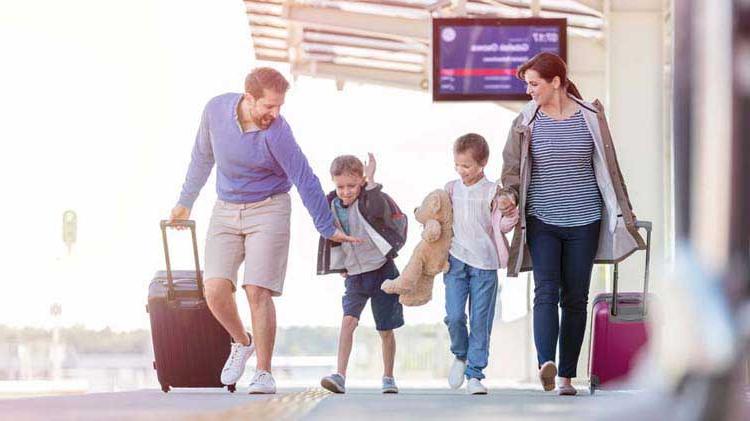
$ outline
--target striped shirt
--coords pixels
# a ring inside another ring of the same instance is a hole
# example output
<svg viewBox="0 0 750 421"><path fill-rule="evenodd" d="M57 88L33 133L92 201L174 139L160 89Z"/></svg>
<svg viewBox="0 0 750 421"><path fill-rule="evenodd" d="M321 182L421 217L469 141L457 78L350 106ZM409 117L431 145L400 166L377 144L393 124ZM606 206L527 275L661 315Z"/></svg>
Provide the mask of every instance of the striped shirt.
<svg viewBox="0 0 750 421"><path fill-rule="evenodd" d="M531 141L531 150L532 166L526 211L528 215L533 216L548 224L565 227L570 227L586 225L601 219L602 201L593 167L594 142L580 109L570 117L563 120L552 119L540 111L535 119Z"/></svg>

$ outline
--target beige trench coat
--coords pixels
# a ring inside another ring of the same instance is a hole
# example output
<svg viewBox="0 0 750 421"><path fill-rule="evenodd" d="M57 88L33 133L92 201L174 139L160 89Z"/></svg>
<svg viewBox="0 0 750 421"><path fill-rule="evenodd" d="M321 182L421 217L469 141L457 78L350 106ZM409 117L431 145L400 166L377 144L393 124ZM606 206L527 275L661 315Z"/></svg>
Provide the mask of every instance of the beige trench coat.
<svg viewBox="0 0 750 421"><path fill-rule="evenodd" d="M594 140L593 166L604 206L602 217L598 248L595 263L611 263L621 261L637 250L645 248L645 242L638 232L635 217L617 160L614 147L602 104L597 100L592 103L587 103L571 96L580 106L588 129ZM500 183L500 191L512 194L521 209L519 221L515 227L510 249L507 276L516 277L520 272L532 270L532 263L526 241L526 219L525 210L527 193L531 178L532 161L529 147L535 119L539 107L534 101L530 101L514 121L503 151L503 165Z"/></svg>

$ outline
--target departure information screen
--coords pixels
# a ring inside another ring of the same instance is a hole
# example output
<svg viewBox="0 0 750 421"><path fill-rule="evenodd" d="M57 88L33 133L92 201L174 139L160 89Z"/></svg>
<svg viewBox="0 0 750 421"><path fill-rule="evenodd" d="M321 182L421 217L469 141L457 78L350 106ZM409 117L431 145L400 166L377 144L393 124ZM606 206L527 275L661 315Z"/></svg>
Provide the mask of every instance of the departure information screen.
<svg viewBox="0 0 750 421"><path fill-rule="evenodd" d="M516 68L540 52L551 52L559 55L566 61L566 20L533 18L523 19L505 19L435 18L433 24L433 101L456 100L528 100L525 83L516 78Z"/></svg>

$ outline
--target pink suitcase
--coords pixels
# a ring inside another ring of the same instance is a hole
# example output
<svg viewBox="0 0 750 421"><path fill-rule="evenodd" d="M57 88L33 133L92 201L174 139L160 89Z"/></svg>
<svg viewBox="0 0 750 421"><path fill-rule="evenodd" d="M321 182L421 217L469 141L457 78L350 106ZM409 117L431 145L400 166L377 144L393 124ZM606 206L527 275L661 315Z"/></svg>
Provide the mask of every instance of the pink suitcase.
<svg viewBox="0 0 750 421"><path fill-rule="evenodd" d="M613 293L600 294L593 300L589 356L590 391L593 395L596 388L604 388L613 381L624 379L631 371L639 350L648 342L648 336L646 324L647 303L653 299L648 294L648 287L650 256L651 222L638 220L636 227L645 229L647 234L645 254L644 288L643 292L617 292L618 276L618 264L614 263Z"/></svg>

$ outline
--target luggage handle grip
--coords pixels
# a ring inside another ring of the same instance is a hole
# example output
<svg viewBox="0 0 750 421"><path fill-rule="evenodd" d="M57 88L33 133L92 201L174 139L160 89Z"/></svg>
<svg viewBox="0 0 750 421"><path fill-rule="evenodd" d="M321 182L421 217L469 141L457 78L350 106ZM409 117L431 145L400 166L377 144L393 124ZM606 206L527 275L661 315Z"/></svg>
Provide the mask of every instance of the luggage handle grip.
<svg viewBox="0 0 750 421"><path fill-rule="evenodd" d="M195 220L181 220L177 219L175 220L161 220L160 223L161 228L164 229L168 227L180 227L180 226L189 228L194 229L195 227Z"/></svg>
<svg viewBox="0 0 750 421"><path fill-rule="evenodd" d="M647 239L646 237L644 280L644 288L642 304L642 315L645 317L647 313L647 301L649 278L650 256L651 245L652 221L646 221L636 220L635 225L636 229L645 229L646 231ZM614 263L613 290L613 294L611 310L611 316L617 316L617 306L618 302L617 293L617 285L619 272L618 269L618 263Z"/></svg>
<svg viewBox="0 0 750 421"><path fill-rule="evenodd" d="M645 221L637 220L635 224L636 228L642 228L646 230L649 234L652 230L652 222L650 221Z"/></svg>
<svg viewBox="0 0 750 421"><path fill-rule="evenodd" d="M204 286L200 267L196 234L196 225L194 220L160 220L160 226L162 233L162 239L166 265L167 280L168 288L168 300L174 300L175 294L174 283L169 252L166 229L168 227L176 227L180 226L189 228L191 232L194 259L195 263L196 277L197 284L201 297L204 297Z"/></svg>

